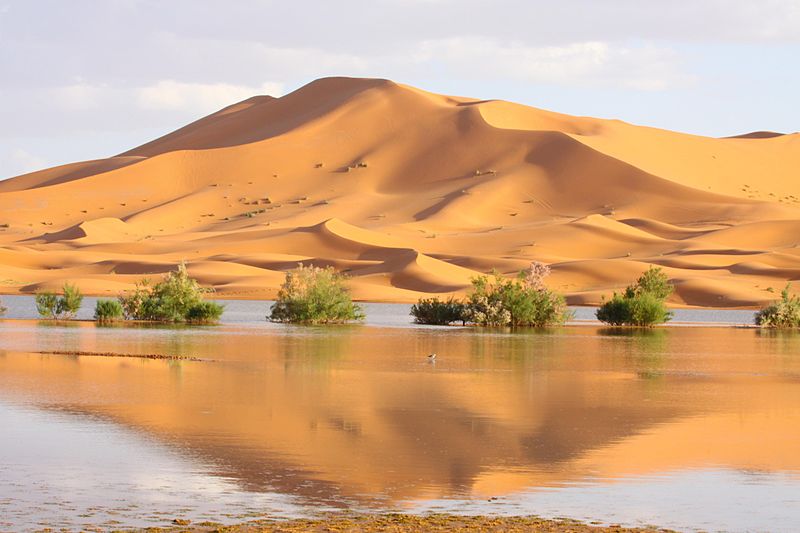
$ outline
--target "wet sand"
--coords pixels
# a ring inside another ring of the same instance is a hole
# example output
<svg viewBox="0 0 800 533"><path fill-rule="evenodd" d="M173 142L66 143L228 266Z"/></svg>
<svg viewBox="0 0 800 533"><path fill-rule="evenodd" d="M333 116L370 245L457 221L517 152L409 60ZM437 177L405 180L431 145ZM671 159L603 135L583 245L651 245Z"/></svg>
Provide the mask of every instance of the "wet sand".
<svg viewBox="0 0 800 533"><path fill-rule="evenodd" d="M335 516L312 520L303 519L293 520L262 520L227 526L208 522L193 524L176 518L174 527L142 530L152 533L193 532L228 532L232 533L257 532L271 533L318 532L407 532L411 533L436 531L459 532L532 532L617 533L636 532L640 533L659 532L665 533L671 530L654 527L642 528L626 528L619 526L604 526L592 525L572 520L549 520L536 517L504 517L441 515L419 516L396 514L370 515Z"/></svg>

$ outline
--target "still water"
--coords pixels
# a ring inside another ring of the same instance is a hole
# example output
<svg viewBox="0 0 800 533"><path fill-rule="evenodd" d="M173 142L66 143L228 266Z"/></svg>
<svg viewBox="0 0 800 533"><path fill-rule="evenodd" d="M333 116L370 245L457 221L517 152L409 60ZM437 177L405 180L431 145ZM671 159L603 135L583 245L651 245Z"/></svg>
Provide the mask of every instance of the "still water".
<svg viewBox="0 0 800 533"><path fill-rule="evenodd" d="M795 531L800 523L800 334L766 334L753 329L723 327L677 328L621 333L586 324L541 333L402 326L393 306L372 306L372 326L309 328L240 322L214 327L180 328L97 327L90 323L56 325L30 321L0 321L0 530L165 525L175 517L233 522L257 516L298 516L333 510L529 514L569 517L632 525L653 524L684 530ZM106 352L194 356L199 362L43 354L49 351ZM435 364L426 356L437 352Z"/></svg>

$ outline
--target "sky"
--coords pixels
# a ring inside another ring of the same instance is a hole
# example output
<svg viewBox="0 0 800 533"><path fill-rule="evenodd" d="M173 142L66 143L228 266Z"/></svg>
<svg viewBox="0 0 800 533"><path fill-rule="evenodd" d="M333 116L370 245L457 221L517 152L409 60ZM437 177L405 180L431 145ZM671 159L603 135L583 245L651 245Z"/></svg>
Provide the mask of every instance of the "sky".
<svg viewBox="0 0 800 533"><path fill-rule="evenodd" d="M0 0L0 179L64 163L111 156L135 147L232 103L260 93L281 96L317 78L336 75L387 78L434 92L473 97L505 99L564 113L609 118L702 135L725 136L760 130L787 132L800 131L800 0L386 0Z"/></svg>

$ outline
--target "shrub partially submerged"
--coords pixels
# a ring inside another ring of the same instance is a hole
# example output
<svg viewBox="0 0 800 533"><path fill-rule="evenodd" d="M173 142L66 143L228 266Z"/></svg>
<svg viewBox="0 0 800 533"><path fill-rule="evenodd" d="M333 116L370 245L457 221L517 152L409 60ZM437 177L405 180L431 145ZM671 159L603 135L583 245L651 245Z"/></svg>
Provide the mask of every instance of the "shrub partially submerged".
<svg viewBox="0 0 800 533"><path fill-rule="evenodd" d="M337 272L331 267L324 268L300 265L297 269L287 272L284 283L279 291L276 303L272 305L269 321L310 324L341 323L365 319L361 307L353 303L349 291L345 285L345 276Z"/></svg>
<svg viewBox="0 0 800 533"><path fill-rule="evenodd" d="M551 273L548 266L534 261L527 270L521 271L515 279L507 279L496 273L493 277L481 276L472 280L473 292L468 296L467 305L471 321L479 325L490 326L522 326L545 327L563 324L573 316L568 309L564 297L546 288L543 280Z"/></svg>
<svg viewBox="0 0 800 533"><path fill-rule="evenodd" d="M787 285L781 292L781 299L768 305L757 312L755 316L755 323L760 326L772 328L779 328L783 329L800 327L800 297L790 294L791 283Z"/></svg>
<svg viewBox="0 0 800 533"><path fill-rule="evenodd" d="M435 298L420 299L416 304L412 305L410 313L414 318L415 323L419 324L438 325L448 325L452 323L459 322L463 324L468 320L468 315L466 306L464 302L451 298L445 301Z"/></svg>
<svg viewBox="0 0 800 533"><path fill-rule="evenodd" d="M673 293L673 288L669 283L668 278L659 267L650 267L635 283L627 287L622 294L614 293L611 299L604 302L596 312L597 319L613 326L629 325L634 326L651 326L671 320L672 314L665 305L665 301Z"/></svg>
<svg viewBox="0 0 800 533"><path fill-rule="evenodd" d="M411 312L417 323L436 324L444 324L458 321L469 322L483 326L521 326L544 327L563 324L572 317L562 296L546 288L543 280L551 273L548 266L534 261L528 269L521 272L513 279L506 278L496 272L491 276L479 276L472 280L472 291L463 302L451 299L447 302L442 302L436 299L422 299L413 307Z"/></svg>
<svg viewBox="0 0 800 533"><path fill-rule="evenodd" d="M95 320L102 322L111 322L123 319L124 311L123 313L123 308L119 301L115 300L98 300L96 303L94 315Z"/></svg>
<svg viewBox="0 0 800 533"><path fill-rule="evenodd" d="M176 271L168 273L162 281L152 286L146 281L137 284L133 291L118 298L125 319L174 323L182 322L209 323L218 321L225 307L217 303L204 300L204 295L213 290L201 287L197 281L189 276L185 264L181 263Z"/></svg>
<svg viewBox="0 0 800 533"><path fill-rule="evenodd" d="M74 318L81 306L83 297L79 289L74 285L67 283L62 288L63 295L59 295L49 292L40 293L35 295L35 301L38 314L43 318L65 320Z"/></svg>

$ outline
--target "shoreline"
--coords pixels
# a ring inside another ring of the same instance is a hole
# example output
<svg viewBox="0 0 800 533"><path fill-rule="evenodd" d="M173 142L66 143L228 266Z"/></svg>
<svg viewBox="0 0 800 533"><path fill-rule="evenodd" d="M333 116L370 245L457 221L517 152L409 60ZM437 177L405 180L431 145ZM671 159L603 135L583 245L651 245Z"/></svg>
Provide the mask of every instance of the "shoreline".
<svg viewBox="0 0 800 533"><path fill-rule="evenodd" d="M164 527L126 528L119 530L153 533L195 532L200 533L296 533L305 532L320 533L333 531L346 533L367 532L397 532L420 533L432 531L449 532L461 532L480 531L494 533L506 532L513 533L533 532L546 533L564 532L579 533L674 533L674 530L654 526L626 527L619 525L604 525L566 518L547 519L534 516L510 516L440 514L420 515L389 513L370 514L334 514L320 518L262 519L228 525L212 522L193 522L179 518L173 519L173 525Z"/></svg>

